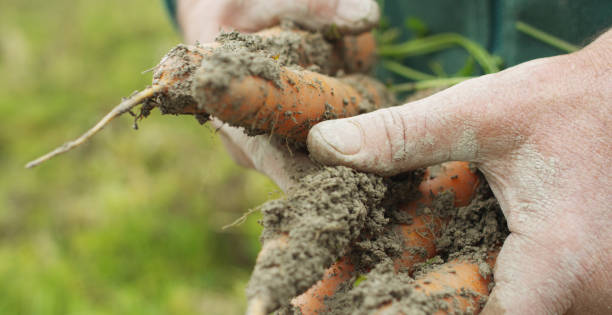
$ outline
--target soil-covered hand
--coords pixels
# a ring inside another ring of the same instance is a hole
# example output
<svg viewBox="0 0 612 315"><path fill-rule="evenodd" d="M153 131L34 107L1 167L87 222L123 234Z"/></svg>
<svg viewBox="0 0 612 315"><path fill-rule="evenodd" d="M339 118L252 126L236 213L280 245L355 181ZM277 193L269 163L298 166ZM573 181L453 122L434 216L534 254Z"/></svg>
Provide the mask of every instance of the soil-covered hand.
<svg viewBox="0 0 612 315"><path fill-rule="evenodd" d="M341 33L360 33L376 26L379 16L379 8L374 0L298 0L294 1L274 0L256 0L250 1L228 0L178 0L178 20L185 40L189 43L199 41L204 43L213 41L221 29L249 32L256 31L278 23L280 18L288 18L309 29L324 29L333 25ZM249 137L241 129L225 125L215 118L212 125L217 128L228 151L238 164L248 168L253 168L267 175L285 192L295 182L289 170L297 164L307 167L312 163L306 155L288 151L282 143L277 143L266 136Z"/></svg>
<svg viewBox="0 0 612 315"><path fill-rule="evenodd" d="M379 9L375 1L371 0L297 0L293 1L279 0L253 0L249 1L235 0L178 0L178 12L179 22L185 38L189 43L198 40L202 42L211 42L217 35L221 29L248 32L253 32L279 23L281 18L287 18L309 29L318 30L333 26L335 30L343 34L364 32L376 26L379 16Z"/></svg>
<svg viewBox="0 0 612 315"><path fill-rule="evenodd" d="M612 312L612 175L608 172L612 161L612 30L575 54L535 60L513 67L499 73L476 78L419 101L346 119L322 122L314 127L309 134L308 146L312 156L324 164L346 165L365 171L388 175L452 160L473 161L484 174L499 201L511 231L498 258L495 273L496 284L484 313L539 314L559 314L563 313L600 314Z"/></svg>

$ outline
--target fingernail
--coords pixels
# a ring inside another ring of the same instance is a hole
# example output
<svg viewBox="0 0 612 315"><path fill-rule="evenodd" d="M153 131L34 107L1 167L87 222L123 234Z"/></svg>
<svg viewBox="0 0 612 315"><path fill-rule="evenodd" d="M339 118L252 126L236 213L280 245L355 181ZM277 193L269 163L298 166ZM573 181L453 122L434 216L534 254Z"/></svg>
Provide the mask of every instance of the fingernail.
<svg viewBox="0 0 612 315"><path fill-rule="evenodd" d="M362 143L362 139L361 130L353 123L342 121L337 121L333 122L329 121L330 122L322 122L315 127L315 134L314 136L319 138L332 149L343 155L354 155L360 151Z"/></svg>
<svg viewBox="0 0 612 315"><path fill-rule="evenodd" d="M339 0L337 8L337 13L338 17L348 21L358 21L368 17L372 14L372 10L375 10L375 5L373 1L369 0Z"/></svg>

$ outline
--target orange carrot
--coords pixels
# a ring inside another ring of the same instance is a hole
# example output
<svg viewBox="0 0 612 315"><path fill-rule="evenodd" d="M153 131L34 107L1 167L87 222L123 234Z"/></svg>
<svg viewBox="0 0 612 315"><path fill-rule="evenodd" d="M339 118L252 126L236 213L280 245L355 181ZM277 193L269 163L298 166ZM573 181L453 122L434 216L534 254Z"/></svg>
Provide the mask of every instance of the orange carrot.
<svg viewBox="0 0 612 315"><path fill-rule="evenodd" d="M325 119L345 117L379 107L388 101L384 87L373 79L358 77L338 79L305 70L281 67L279 71L278 80L273 83L267 78L250 75L232 78L227 90L219 94L213 93L205 86L199 86L200 96L197 101L193 94L194 76L206 58L210 58L221 45L219 42L205 45L193 46L180 45L170 51L155 69L152 86L124 100L107 114L102 120L80 137L27 164L27 168L33 167L55 156L66 152L82 144L102 129L115 118L131 110L139 104L144 104L137 118L146 117L152 108L159 107L162 113L177 114L193 114L203 123L212 114L229 123L244 127L256 133L266 132L279 135L298 144L304 142L309 128L316 123ZM340 46L345 48L330 49L328 60L345 60L343 66L364 69L372 59L374 47L368 43L366 34L366 40L344 40ZM308 67L315 58L307 49L297 44L298 56L297 64ZM278 28L259 32L260 36L278 36L284 32ZM364 53L354 54L360 49L352 46L364 43ZM353 55L357 58L354 66L349 58ZM308 36L304 31L293 31L299 35ZM332 57L334 53L345 54L341 57ZM271 61L279 56L267 56ZM240 110L233 110L240 103Z"/></svg>
<svg viewBox="0 0 612 315"><path fill-rule="evenodd" d="M324 277L304 293L294 298L291 302L293 306L298 307L303 315L318 314L327 307L324 305L325 298L333 296L339 288L341 284L351 279L354 274L354 266L350 261L349 256L344 256L325 271Z"/></svg>
<svg viewBox="0 0 612 315"><path fill-rule="evenodd" d="M418 251L405 250L395 261L396 270L403 268L410 268L414 265L422 262L436 255L435 239L445 222L429 214L417 214L417 210L424 205L430 205L434 198L444 192L454 192L454 206L466 206L472 199L480 182L479 177L470 166L468 162L449 162L427 168L422 181L419 185L420 198L400 207L412 217L412 223L396 225L392 227L403 236L404 248L420 250ZM348 257L344 257L326 270L324 278L304 293L292 300L292 305L299 308L304 315L312 315L321 313L325 308L324 302L325 298L333 296L342 283L352 278L354 267L349 261Z"/></svg>
<svg viewBox="0 0 612 315"><path fill-rule="evenodd" d="M365 73L371 70L376 60L376 40L371 32L366 32L359 35L348 35L331 42L333 50L329 56L330 61L328 70L322 72L328 74L334 74L340 70L346 73ZM314 52L309 52L307 40L312 34L306 31L293 29L289 30L276 26L260 31L255 34L265 38L269 38L278 37L289 32L300 35L303 38L301 44L297 46L301 66L306 68L313 64L312 60L315 59Z"/></svg>
<svg viewBox="0 0 612 315"><path fill-rule="evenodd" d="M375 55L376 45L376 41L371 31L357 36L345 36L334 45L335 52L332 56L332 65L338 65L335 70L339 70L341 69L349 73L364 73L370 71L376 60Z"/></svg>
<svg viewBox="0 0 612 315"><path fill-rule="evenodd" d="M484 300L489 293L489 285L492 280L492 275L484 276L480 273L479 264L466 258L458 258L441 265L437 268L430 271L412 283L411 287L416 294L422 293L436 301L434 305L439 308L432 313L438 315L445 314L478 313L481 309ZM486 262L492 270L494 266L498 251L494 251L488 255ZM386 304L376 313L380 315L391 314L390 311L391 304Z"/></svg>
<svg viewBox="0 0 612 315"><path fill-rule="evenodd" d="M260 77L250 76L232 82L220 98L211 102L206 101L210 99L215 99L207 89L200 88L196 94L199 105L203 107L201 111L214 116L227 123L252 129L256 134L265 132L280 135L294 142L301 143L305 142L308 132L313 125L323 120L348 117L367 111L379 108L383 103L383 97L380 91L384 91L384 87L372 79L360 78L359 83L365 88L361 91L345 81L305 70L296 70L288 68L282 68L280 74L281 87L277 87L274 83ZM183 112L192 113L200 113L196 108L188 107Z"/></svg>
<svg viewBox="0 0 612 315"><path fill-rule="evenodd" d="M480 178L475 174L475 169L470 166L469 162L456 161L443 163L439 165L427 168L426 172L424 175L424 181L420 184L419 189L422 195L420 202L427 204L431 203L432 198L446 191L454 192L454 205L460 207L468 205L474 196L476 190L480 183Z"/></svg>
<svg viewBox="0 0 612 315"><path fill-rule="evenodd" d="M412 224L402 224L392 227L404 236L404 248L420 248L420 252L410 251L404 251L401 256L395 261L396 269L403 268L410 268L416 263L422 262L436 255L435 242L436 237L446 222L446 218L437 218L433 215L422 214L417 216L417 210L422 206L430 205L434 198L445 192L454 192L454 206L459 207L468 205L473 198L480 183L479 177L467 162L456 161L458 162L448 162L427 168L423 180L418 187L422 197L402 207L413 219Z"/></svg>

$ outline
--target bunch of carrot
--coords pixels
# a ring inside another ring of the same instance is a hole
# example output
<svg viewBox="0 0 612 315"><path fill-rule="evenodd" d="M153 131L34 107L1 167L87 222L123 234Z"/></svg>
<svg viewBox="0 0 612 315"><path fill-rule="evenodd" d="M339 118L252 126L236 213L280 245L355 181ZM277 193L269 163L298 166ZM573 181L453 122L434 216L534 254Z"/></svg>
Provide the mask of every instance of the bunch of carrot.
<svg viewBox="0 0 612 315"><path fill-rule="evenodd" d="M326 119L347 117L388 105L390 100L383 86L375 80L363 75L329 76L335 72L365 71L373 64L374 42L370 33L356 37L350 37L333 43L327 59L337 66L326 69L327 74L310 71L304 68L317 69L306 47L299 44L294 48L298 51L297 67L274 63L278 56L267 55L265 51L257 52L278 69L274 78L258 75L251 72L231 77L220 91L199 82L197 77L204 63L221 47L220 43L192 46L180 45L167 54L155 69L153 85L126 99L114 108L97 124L80 137L29 163L26 167L33 167L59 154L69 151L85 142L118 116L132 111L135 106L143 104L137 119L147 116L152 108L160 108L162 113L195 115L202 122L213 116L232 125L243 127L258 133L267 133L282 137L291 143L304 144L309 129L315 124ZM405 248L419 248L418 255L413 251L405 251L395 261L397 269L409 269L416 264L436 255L435 237L444 226L446 218L439 218L418 212L422 207L429 205L436 196L447 191L454 191L454 206L463 206L470 202L479 183L479 177L463 161L444 164L442 173L433 176L427 172L419 188L422 198L402 206L413 219L412 224L402 224L391 227L403 236ZM472 290L483 296L487 295L490 278L482 278L472 261L452 261L442 268L450 272L436 271L415 282L414 288L431 295L441 286ZM353 278L354 267L348 257L342 257L326 270L324 278L291 302L305 314L318 314L325 310L325 298L334 295L339 285ZM249 303L249 313L264 314L274 310L268 300L255 296ZM265 243L261 255L287 246L288 235L280 235L274 239ZM306 32L275 28L253 35L262 38L272 38L286 32L306 37ZM456 305L459 311L478 304L478 297L464 298Z"/></svg>

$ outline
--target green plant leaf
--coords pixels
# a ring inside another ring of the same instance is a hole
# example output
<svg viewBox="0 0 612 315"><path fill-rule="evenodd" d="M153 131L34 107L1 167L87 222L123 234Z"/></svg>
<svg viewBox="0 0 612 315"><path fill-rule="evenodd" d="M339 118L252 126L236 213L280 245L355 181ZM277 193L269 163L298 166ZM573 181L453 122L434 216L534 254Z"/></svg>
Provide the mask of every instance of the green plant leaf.
<svg viewBox="0 0 612 315"><path fill-rule="evenodd" d="M389 89L390 90L397 93L402 92L407 92L425 89L432 88L442 87L446 87L451 86L472 78L473 77L452 77L450 78L440 78L415 82L404 83L390 86Z"/></svg>
<svg viewBox="0 0 612 315"><path fill-rule="evenodd" d="M461 46L475 59L486 73L493 73L499 71L496 59L490 54L479 44L461 35L454 33L442 33L408 41L394 45L383 45L377 49L380 56L385 56L403 58L414 56L423 55L444 50L454 46Z"/></svg>
<svg viewBox="0 0 612 315"><path fill-rule="evenodd" d="M547 33L528 24L521 21L517 21L515 25L516 29L522 32L551 46L563 51L570 53L579 50L581 47L572 44L559 38Z"/></svg>
<svg viewBox="0 0 612 315"><path fill-rule="evenodd" d="M454 77L460 77L471 76L474 74L474 70L475 62L473 57L472 56L468 56L462 68L457 71L453 76Z"/></svg>
<svg viewBox="0 0 612 315"><path fill-rule="evenodd" d="M404 26L413 33L414 37L419 38L421 38L429 34L429 30L427 26L424 21L418 18L414 17L407 17L404 22Z"/></svg>
<svg viewBox="0 0 612 315"><path fill-rule="evenodd" d="M397 62L389 60L382 60L382 66L386 69L403 77L409 79L417 81L424 80L434 79L435 76L425 73L419 71L403 65Z"/></svg>
<svg viewBox="0 0 612 315"><path fill-rule="evenodd" d="M429 63L428 65L434 74L439 77L448 77L448 75L444 69L442 63L439 61L435 60L430 62Z"/></svg>

